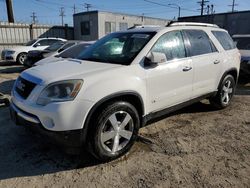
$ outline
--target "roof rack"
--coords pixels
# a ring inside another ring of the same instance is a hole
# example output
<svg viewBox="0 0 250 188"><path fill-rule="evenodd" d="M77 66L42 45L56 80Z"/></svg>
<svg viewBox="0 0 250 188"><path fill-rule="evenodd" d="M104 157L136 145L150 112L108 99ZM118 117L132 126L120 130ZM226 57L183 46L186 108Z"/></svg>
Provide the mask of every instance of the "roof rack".
<svg viewBox="0 0 250 188"><path fill-rule="evenodd" d="M219 26L215 24L202 23L194 22L174 22L167 25L168 26L199 26L208 27L212 27L219 28Z"/></svg>
<svg viewBox="0 0 250 188"><path fill-rule="evenodd" d="M127 29L128 30L138 28L152 28L157 27L161 27L163 26L155 25L137 25L133 26Z"/></svg>

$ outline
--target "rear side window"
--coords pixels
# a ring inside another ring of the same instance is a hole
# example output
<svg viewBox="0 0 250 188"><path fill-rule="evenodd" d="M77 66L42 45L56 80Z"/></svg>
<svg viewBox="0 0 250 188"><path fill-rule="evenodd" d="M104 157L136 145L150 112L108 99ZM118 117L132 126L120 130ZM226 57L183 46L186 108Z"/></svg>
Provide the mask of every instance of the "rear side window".
<svg viewBox="0 0 250 188"><path fill-rule="evenodd" d="M188 38L190 42L190 51L189 49L190 56L194 56L206 54L212 53L217 51L212 42L208 36L204 31L200 30L185 30L183 31Z"/></svg>
<svg viewBox="0 0 250 188"><path fill-rule="evenodd" d="M236 47L232 39L228 33L223 31L212 31L213 34L220 43L224 49L225 50L230 50L236 48Z"/></svg>
<svg viewBox="0 0 250 188"><path fill-rule="evenodd" d="M166 56L168 61L170 60L183 58L186 57L185 48L182 35L180 31L171 31L161 36L155 44L153 48L152 49L153 52L158 52L165 53Z"/></svg>

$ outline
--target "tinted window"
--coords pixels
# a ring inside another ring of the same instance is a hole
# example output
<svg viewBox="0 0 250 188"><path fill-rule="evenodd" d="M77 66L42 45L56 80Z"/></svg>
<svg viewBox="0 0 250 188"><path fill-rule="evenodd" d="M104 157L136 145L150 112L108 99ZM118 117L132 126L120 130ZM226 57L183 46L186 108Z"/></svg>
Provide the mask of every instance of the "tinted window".
<svg viewBox="0 0 250 188"><path fill-rule="evenodd" d="M225 50L235 49L233 48L237 47L235 46L233 41L229 34L227 32L221 31L212 31L213 34L220 43Z"/></svg>
<svg viewBox="0 0 250 188"><path fill-rule="evenodd" d="M171 31L173 32L169 32L160 37L152 49L153 52L160 52L165 54L167 58L167 60L177 59L186 57L185 48L182 35L180 31Z"/></svg>
<svg viewBox="0 0 250 188"><path fill-rule="evenodd" d="M75 42L70 42L72 43L68 43L62 46L61 51L62 51L76 44Z"/></svg>
<svg viewBox="0 0 250 188"><path fill-rule="evenodd" d="M67 49L58 55L57 56L57 57L68 58L77 58L79 55L81 53L92 44L79 44L77 45L70 47L72 48Z"/></svg>
<svg viewBox="0 0 250 188"><path fill-rule="evenodd" d="M190 42L190 50L189 52L191 56L195 56L205 54L211 53L216 51L216 50L212 42L209 38L207 34L204 31L200 30L184 30L184 32L188 38Z"/></svg>
<svg viewBox="0 0 250 188"><path fill-rule="evenodd" d="M234 40L236 43L238 49L243 50L250 50L250 38L244 37L240 37L238 38L234 38Z"/></svg>
<svg viewBox="0 0 250 188"><path fill-rule="evenodd" d="M38 39L33 39L35 40L32 40L26 43L25 46L30 46L34 44L37 40Z"/></svg>
<svg viewBox="0 0 250 188"><path fill-rule="evenodd" d="M50 46L45 49L46 50L51 51L52 52L57 50L65 44L65 42L61 41L57 42L56 42Z"/></svg>
<svg viewBox="0 0 250 188"><path fill-rule="evenodd" d="M112 63L116 64L129 65L138 54L148 42L154 35L156 33L152 32L148 32L142 33L137 32L133 33L134 32L129 32L127 33L113 33L106 36L99 40L91 46L79 56L80 59L85 60L98 62L103 63Z"/></svg>
<svg viewBox="0 0 250 188"><path fill-rule="evenodd" d="M61 40L51 39L41 39L43 40L39 40L38 43L40 43L40 46L49 46Z"/></svg>
<svg viewBox="0 0 250 188"><path fill-rule="evenodd" d="M85 21L81 22L81 35L90 35L90 22L88 21Z"/></svg>

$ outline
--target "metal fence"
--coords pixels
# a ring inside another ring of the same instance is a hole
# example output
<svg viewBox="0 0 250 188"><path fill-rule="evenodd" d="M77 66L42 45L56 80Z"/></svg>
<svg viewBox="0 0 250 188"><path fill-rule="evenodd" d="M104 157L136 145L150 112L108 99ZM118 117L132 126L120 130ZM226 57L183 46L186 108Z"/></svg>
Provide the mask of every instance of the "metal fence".
<svg viewBox="0 0 250 188"><path fill-rule="evenodd" d="M64 26L55 26L31 24L16 23L0 22L0 52L4 49L19 45L23 45L24 44L30 40L41 37L55 37L62 38L70 40L74 39L74 31L73 27L70 27L66 25Z"/></svg>

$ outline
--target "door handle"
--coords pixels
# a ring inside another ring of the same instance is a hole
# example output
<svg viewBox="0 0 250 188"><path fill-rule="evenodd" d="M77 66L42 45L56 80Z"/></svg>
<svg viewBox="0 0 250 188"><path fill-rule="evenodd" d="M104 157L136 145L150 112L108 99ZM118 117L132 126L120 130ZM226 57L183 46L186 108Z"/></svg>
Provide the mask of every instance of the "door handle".
<svg viewBox="0 0 250 188"><path fill-rule="evenodd" d="M186 72L191 70L192 68L193 67L189 67L187 66L183 68L183 71Z"/></svg>
<svg viewBox="0 0 250 188"><path fill-rule="evenodd" d="M221 62L219 60L215 60L214 63L215 64L219 64Z"/></svg>

